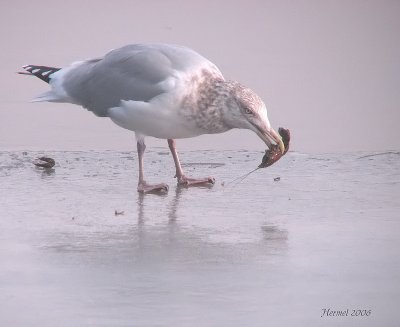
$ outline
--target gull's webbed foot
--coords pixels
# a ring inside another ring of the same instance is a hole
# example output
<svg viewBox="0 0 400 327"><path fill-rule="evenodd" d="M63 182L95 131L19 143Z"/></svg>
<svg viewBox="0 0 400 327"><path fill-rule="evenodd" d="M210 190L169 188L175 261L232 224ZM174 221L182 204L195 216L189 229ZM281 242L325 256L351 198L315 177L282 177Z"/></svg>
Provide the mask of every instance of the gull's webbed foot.
<svg viewBox="0 0 400 327"><path fill-rule="evenodd" d="M215 179L212 177L201 178L197 179L193 178L189 178L183 175L177 178L178 180L178 185L181 186L187 187L192 186L210 186L214 184L215 183Z"/></svg>
<svg viewBox="0 0 400 327"><path fill-rule="evenodd" d="M137 188L138 192L145 194L151 193L160 194L164 194L168 193L169 187L167 184L163 183L151 185L146 183L147 182L139 182L138 186Z"/></svg>

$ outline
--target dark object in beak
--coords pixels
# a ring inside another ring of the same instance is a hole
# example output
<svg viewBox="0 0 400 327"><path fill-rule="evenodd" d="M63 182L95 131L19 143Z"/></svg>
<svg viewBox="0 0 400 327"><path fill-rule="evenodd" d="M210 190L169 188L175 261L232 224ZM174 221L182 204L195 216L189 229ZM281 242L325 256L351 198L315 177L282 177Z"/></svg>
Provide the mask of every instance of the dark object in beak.
<svg viewBox="0 0 400 327"><path fill-rule="evenodd" d="M258 167L259 168L265 168L270 166L280 159L282 156L286 154L289 148L290 136L290 131L281 127L278 130L278 132L281 137L285 147L285 149L283 153L281 153L279 146L275 144L271 146L271 148L267 150L266 150L261 163Z"/></svg>
<svg viewBox="0 0 400 327"><path fill-rule="evenodd" d="M38 161L33 163L38 167L47 168L52 168L55 164L55 160L51 158L45 157L41 157L37 159Z"/></svg>

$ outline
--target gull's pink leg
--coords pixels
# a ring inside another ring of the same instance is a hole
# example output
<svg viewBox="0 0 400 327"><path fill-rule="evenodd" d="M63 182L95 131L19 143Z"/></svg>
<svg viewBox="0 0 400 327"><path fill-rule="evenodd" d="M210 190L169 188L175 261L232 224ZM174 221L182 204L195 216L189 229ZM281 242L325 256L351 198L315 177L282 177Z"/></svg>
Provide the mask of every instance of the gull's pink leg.
<svg viewBox="0 0 400 327"><path fill-rule="evenodd" d="M144 152L146 147L143 139L141 139L137 141L137 148L139 163L139 180L137 190L142 193L167 193L169 188L167 184L164 183L151 185L146 183L144 180L143 165L143 158Z"/></svg>
<svg viewBox="0 0 400 327"><path fill-rule="evenodd" d="M211 177L201 178L199 179L189 178L185 176L180 163L176 149L175 143L175 139L168 139L168 144L173 157L176 169L176 173L175 177L176 177L178 181L178 185L187 186L185 187L192 186L197 186L214 184L215 183L215 179Z"/></svg>

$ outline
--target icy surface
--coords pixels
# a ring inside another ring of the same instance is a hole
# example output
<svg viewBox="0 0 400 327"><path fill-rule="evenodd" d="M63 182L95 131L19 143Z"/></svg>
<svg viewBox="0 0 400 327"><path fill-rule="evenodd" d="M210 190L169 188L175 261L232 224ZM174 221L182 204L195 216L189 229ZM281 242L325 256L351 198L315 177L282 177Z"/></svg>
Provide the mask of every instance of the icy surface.
<svg viewBox="0 0 400 327"><path fill-rule="evenodd" d="M272 167L257 171L239 184L229 183L260 164L263 153L242 151L212 152L185 152L180 155L187 174L196 177L214 176L217 182L213 188L182 189L175 186L173 160L165 149L145 153L145 174L149 182L167 182L171 186L168 196L140 195L136 192L137 162L135 153L111 152L0 152L0 326L321 326L398 326L398 304L400 300L400 154L396 152L309 155L290 152ZM323 308L333 310L371 310L369 317L321 317ZM56 160L55 169L48 171L34 167L33 160L43 154Z"/></svg>

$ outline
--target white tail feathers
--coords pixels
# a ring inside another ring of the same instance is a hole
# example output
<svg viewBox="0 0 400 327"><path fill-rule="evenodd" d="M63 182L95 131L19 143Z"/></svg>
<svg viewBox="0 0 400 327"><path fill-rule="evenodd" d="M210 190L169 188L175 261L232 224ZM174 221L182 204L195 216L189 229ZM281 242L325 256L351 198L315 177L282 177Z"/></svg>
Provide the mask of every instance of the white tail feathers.
<svg viewBox="0 0 400 327"><path fill-rule="evenodd" d="M63 102L63 100L52 91L48 91L39 95L30 101L31 102Z"/></svg>

